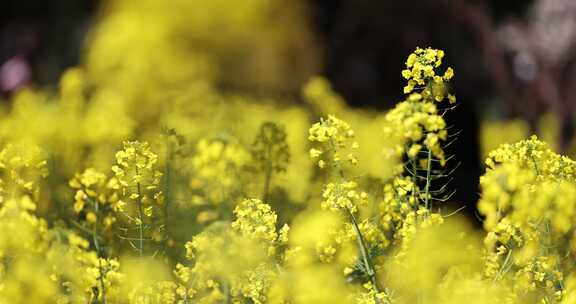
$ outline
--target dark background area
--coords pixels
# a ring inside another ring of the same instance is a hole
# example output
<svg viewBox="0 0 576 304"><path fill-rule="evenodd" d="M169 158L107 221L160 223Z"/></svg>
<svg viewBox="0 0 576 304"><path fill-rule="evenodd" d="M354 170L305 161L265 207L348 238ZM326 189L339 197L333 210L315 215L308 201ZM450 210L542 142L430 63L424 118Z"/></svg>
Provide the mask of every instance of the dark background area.
<svg viewBox="0 0 576 304"><path fill-rule="evenodd" d="M479 54L478 41L473 28L461 19L467 16L457 16L463 12L453 11L451 3L457 3L461 1L431 0L400 1L352 0L310 0L310 6L313 26L324 54L324 71L340 93L347 97L351 104L360 106L389 107L383 100L396 100L401 97L393 87L401 87L402 81L397 72L402 69L404 63L397 58L404 58L416 47L429 45L447 50L448 60L458 69L460 77L477 78L473 86L487 85L484 74ZM17 55L25 56L30 61L33 83L55 85L62 71L79 63L84 36L98 11L99 0L76 1L66 0L38 1L34 0L5 0L0 3L0 64ZM497 23L513 16L522 17L532 1L517 0L503 1L487 1L463 1L483 7L493 23ZM472 83L461 78L460 83ZM476 90L482 92L490 92L485 90Z"/></svg>
<svg viewBox="0 0 576 304"><path fill-rule="evenodd" d="M31 0L2 0L0 4L0 64L14 58L21 58L30 70L30 79L24 79L22 83L31 83L41 85L56 85L62 72L67 68L79 64L84 38L97 11L99 1L93 0L84 0L80 1L60 0L41 1Z"/></svg>

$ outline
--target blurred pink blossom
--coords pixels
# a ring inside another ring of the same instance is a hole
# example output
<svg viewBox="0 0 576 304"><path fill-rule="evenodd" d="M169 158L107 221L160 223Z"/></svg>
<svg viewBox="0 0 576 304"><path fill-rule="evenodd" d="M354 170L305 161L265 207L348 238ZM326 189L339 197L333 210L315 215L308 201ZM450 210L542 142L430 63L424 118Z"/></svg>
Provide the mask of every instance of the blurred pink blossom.
<svg viewBox="0 0 576 304"><path fill-rule="evenodd" d="M11 92L16 90L21 87L26 85L30 82L31 78L31 69L29 64L23 56L18 55L6 61L0 66L0 92Z"/></svg>

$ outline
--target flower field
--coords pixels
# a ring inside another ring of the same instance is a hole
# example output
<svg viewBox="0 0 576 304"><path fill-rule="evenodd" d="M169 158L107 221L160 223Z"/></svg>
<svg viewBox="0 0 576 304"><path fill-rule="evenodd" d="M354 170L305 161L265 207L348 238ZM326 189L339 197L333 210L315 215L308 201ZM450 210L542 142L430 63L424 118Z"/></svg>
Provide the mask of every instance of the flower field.
<svg viewBox="0 0 576 304"><path fill-rule="evenodd" d="M459 73L448 66L443 49L419 48L397 61L405 61L403 99L387 112L349 107L324 77L314 77L299 89L300 96L260 96L222 88L220 80L242 78L241 72L222 69L218 59L235 57L232 45L255 43L246 32L266 38L270 45L290 44L292 34L282 23L262 27L266 1L246 0L230 11L223 8L229 1L200 0L205 13L190 17L175 13L179 10L194 12L186 1L145 1L140 11L131 8L132 1L119 1L109 6L93 32L83 63L64 72L57 88L25 88L0 107L0 303L166 304L171 303L479 303L576 303L576 161L559 154L535 136L499 146L486 153L476 209L483 227L475 227L461 213L464 202L453 202L452 174L458 167L458 155L449 155L447 146L458 145L459 133L444 120L447 113L458 114L460 101L450 88ZM207 46L208 51L172 42L174 33L183 33ZM227 39L215 39L210 29L229 27ZM258 83L267 73L246 80Z"/></svg>

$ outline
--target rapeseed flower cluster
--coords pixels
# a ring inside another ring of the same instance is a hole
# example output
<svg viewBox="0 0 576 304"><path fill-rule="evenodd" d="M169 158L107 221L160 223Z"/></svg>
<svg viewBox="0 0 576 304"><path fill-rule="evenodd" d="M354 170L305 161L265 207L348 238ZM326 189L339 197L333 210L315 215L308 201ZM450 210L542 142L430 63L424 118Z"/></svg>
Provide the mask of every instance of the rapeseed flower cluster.
<svg viewBox="0 0 576 304"><path fill-rule="evenodd" d="M416 161L422 159L421 154L429 154L437 159L443 166L446 161L441 142L447 140L448 135L444 115L450 108L439 109L437 104L448 98L449 104L455 103L455 97L448 93L448 83L452 78L454 74L451 68L448 68L442 77L436 75L436 70L441 66L444 52L440 50L418 48L414 53L410 55L406 63L407 69L401 73L409 81L404 90L404 94L409 94L406 100L400 103L386 115L385 133L391 137L399 137L399 144L392 150L392 154L402 154L404 150L410 160ZM429 164L421 161L425 167ZM417 163L414 165L423 165Z"/></svg>
<svg viewBox="0 0 576 304"><path fill-rule="evenodd" d="M323 168L327 165L334 167L340 171L344 161L354 165L358 162L355 156L351 151L359 147L358 143L353 140L354 136L354 132L347 123L330 114L327 119L321 119L321 121L313 125L310 129L308 139L312 142L317 142L323 147L319 148L312 148L309 152L312 159L317 160L318 167Z"/></svg>
<svg viewBox="0 0 576 304"><path fill-rule="evenodd" d="M73 179L69 181L69 187L75 189L73 211L89 224L94 224L98 221L101 221L105 229L111 228L112 224L116 221L115 212L120 212L124 210L125 203L118 198L118 194L110 188L115 183L109 184L109 180L105 174L97 171L92 168L88 168L83 172L75 175ZM98 218L103 216L103 220Z"/></svg>
<svg viewBox="0 0 576 304"><path fill-rule="evenodd" d="M135 141L127 141L123 143L123 149L116 153L116 164L111 167L114 174L111 187L119 192L119 200L116 205L129 226L123 228L125 238L133 248L137 250L140 256L144 255L145 242L158 241L162 238L161 230L165 227L154 222L160 212L163 201L162 193L159 187L162 174L156 169L157 155L151 151L148 143ZM138 233L132 232L136 229Z"/></svg>
<svg viewBox="0 0 576 304"><path fill-rule="evenodd" d="M0 190L2 197L17 197L21 195L28 195L36 199L39 194L39 184L42 178L44 178L48 175L47 162L43 156L40 148L36 146L31 146L21 143L19 144L9 144L0 151L0 172L2 179L0 185Z"/></svg>
<svg viewBox="0 0 576 304"><path fill-rule="evenodd" d="M234 211L236 219L230 226L241 234L260 242L268 244L268 255L273 256L276 252L276 247L287 243L289 227L286 223L277 232L277 216L272 210L270 206L257 199L246 199L238 204Z"/></svg>
<svg viewBox="0 0 576 304"><path fill-rule="evenodd" d="M193 171L193 175L190 181L190 185L193 190L197 190L202 196L196 196L193 204L222 204L234 197L239 190L236 181L241 178L245 168L248 164L250 160L250 154L247 149L233 142L227 142L220 140L213 140L201 139L196 146L196 153L191 160L191 166Z"/></svg>
<svg viewBox="0 0 576 304"><path fill-rule="evenodd" d="M332 183L327 184L323 192L322 197L323 197L322 208L335 211L342 210L353 213L357 212L359 206L366 205L367 203L368 196L366 192L357 192L357 183L353 181L346 181L348 182Z"/></svg>
<svg viewBox="0 0 576 304"><path fill-rule="evenodd" d="M265 201L268 198L274 173L282 173L286 171L290 158L290 153L286 138L287 136L285 130L280 126L271 122L264 122L261 126L258 134L256 137L252 147L252 158L256 165L256 170L264 173L264 187L262 196Z"/></svg>
<svg viewBox="0 0 576 304"><path fill-rule="evenodd" d="M510 298L521 301L562 301L568 293L574 292L565 287L565 280L573 275L571 270L574 239L573 226L575 213L576 187L574 176L575 161L557 154L534 136L529 139L511 145L506 144L491 152L487 160L488 171L481 179L483 195L479 203L479 210L486 216L485 227L488 231L485 241L487 253L486 258L485 275L492 280L508 282L511 289Z"/></svg>
<svg viewBox="0 0 576 304"><path fill-rule="evenodd" d="M416 51L409 56L406 62L407 69L402 71L402 75L408 82L404 89L404 93L407 94L414 91L421 92L422 97L429 98L439 102L447 98L451 104L455 102L455 96L446 92L446 82L450 81L453 77L454 73L452 68L447 68L441 77L435 69L440 67L445 53L441 50L437 50L430 48L425 49L417 48ZM412 95L414 98L418 98L418 95Z"/></svg>

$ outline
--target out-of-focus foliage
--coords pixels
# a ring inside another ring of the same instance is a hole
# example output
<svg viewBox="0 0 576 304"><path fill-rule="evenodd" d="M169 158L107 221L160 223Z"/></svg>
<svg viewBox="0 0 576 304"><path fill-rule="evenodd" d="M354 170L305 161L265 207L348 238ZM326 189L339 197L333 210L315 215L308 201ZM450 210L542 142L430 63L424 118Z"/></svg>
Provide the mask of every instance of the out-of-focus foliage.
<svg viewBox="0 0 576 304"><path fill-rule="evenodd" d="M451 199L449 180L453 165L444 149L456 139L443 117L457 101L448 88L455 71L443 66L444 51L418 48L408 59L402 75L407 81L404 100L386 114L348 108L325 79L314 77L302 89L303 104L289 103L283 98L267 98L229 88L257 85L274 86L297 81L299 75L285 72L295 67L286 54L302 47L303 20L277 18L277 11L289 9L297 17L300 5L260 0L138 1L108 1L90 40L84 65L67 71L57 92L22 90L0 112L0 303L463 303L571 303L576 296L574 270L576 197L576 166L573 160L556 154L536 138L497 148L488 154L486 174L482 177L479 210L486 219L484 237L451 214L442 213L442 203Z"/></svg>
<svg viewBox="0 0 576 304"><path fill-rule="evenodd" d="M512 120L486 120L482 121L480 133L481 139L481 154L483 158L487 157L489 153L500 145L506 143L510 143L522 140L530 136L530 127L526 121L518 119ZM541 135L543 141L549 144L552 148L557 149L559 145L558 131L560 127L559 122L552 113L547 113L539 120L536 127ZM572 151L574 147L567 147Z"/></svg>

